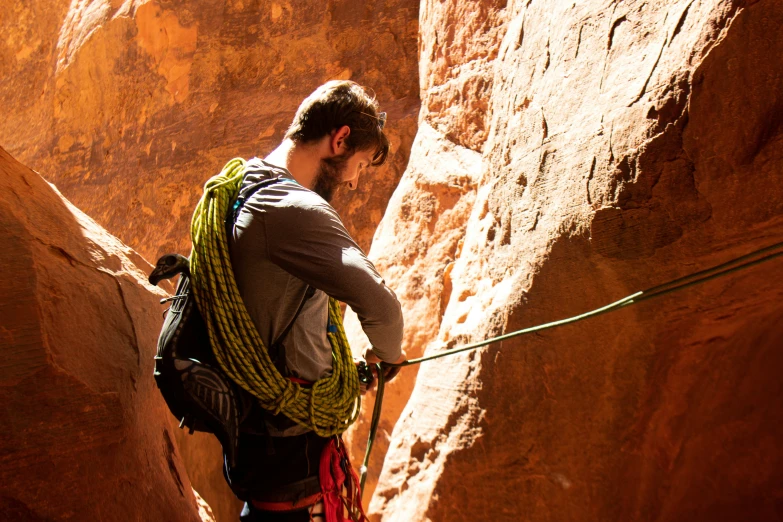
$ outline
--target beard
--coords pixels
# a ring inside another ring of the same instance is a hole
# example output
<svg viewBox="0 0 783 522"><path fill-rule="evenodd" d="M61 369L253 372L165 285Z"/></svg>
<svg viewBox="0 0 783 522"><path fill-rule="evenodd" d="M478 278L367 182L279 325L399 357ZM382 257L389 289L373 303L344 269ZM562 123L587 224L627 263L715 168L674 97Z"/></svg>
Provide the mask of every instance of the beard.
<svg viewBox="0 0 783 522"><path fill-rule="evenodd" d="M342 180L346 167L349 156L343 155L334 157L321 159L318 172L313 185L313 191L323 198L325 201L330 202L338 188L342 184Z"/></svg>

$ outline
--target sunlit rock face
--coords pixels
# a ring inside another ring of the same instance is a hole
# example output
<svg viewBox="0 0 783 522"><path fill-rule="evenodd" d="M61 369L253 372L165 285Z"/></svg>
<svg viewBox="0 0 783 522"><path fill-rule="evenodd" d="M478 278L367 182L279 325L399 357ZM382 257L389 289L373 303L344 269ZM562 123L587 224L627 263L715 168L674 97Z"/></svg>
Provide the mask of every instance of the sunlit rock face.
<svg viewBox="0 0 783 522"><path fill-rule="evenodd" d="M418 2L410 0L376 2L250 1L50 1L0 2L7 16L0 17L0 95L5 107L0 123L0 144L55 183L72 202L151 261L168 251L190 252L189 223L204 182L233 157L264 156L279 143L299 103L316 87L329 79L352 79L372 89L388 116L387 131L393 148L387 165L365 175L354 192L337 194L333 203L359 244L367 250L390 197L407 164L419 112L417 56ZM193 484L212 507L218 521L236 520L240 506L224 483L219 445L207 435L177 435Z"/></svg>
<svg viewBox="0 0 783 522"><path fill-rule="evenodd" d="M414 356L581 313L630 294L783 240L783 4L777 1L465 2L424 0L420 16L420 71L422 110L410 162L374 239L371 256L403 302L406 315L406 350ZM372 472L379 473L385 445L389 447L370 506L376 521L597 521L775 520L780 517L783 476L783 385L779 376L783 361L783 288L778 277L783 261L776 260L704 285L574 325L496 344L484 349L426 363L391 383ZM349 328L357 346L360 338L355 320Z"/></svg>
<svg viewBox="0 0 783 522"><path fill-rule="evenodd" d="M350 78L372 87L388 112L394 155L356 194L338 196L335 205L363 247L368 247L377 223L371 256L402 301L406 319L405 348L412 357L589 310L640 290L783 240L783 79L783 5L775 0L579 2L339 2L51 1L6 2L0 22L0 95L5 103L0 142L53 181L86 213L152 260L165 251L188 251L188 222L204 181L230 157L263 155L277 144L300 100L326 79ZM386 521L564 520L613 521L774 520L781 517L783 413L780 260L593 320L406 369L389 387L370 475L372 517ZM152 393L148 356L134 355L128 339L138 334L140 346L154 346L156 325L131 334L119 315L113 327L129 351L98 375L92 365L107 354L86 343L79 357L68 358L49 346L76 345L76 325L104 348L105 326L78 323L84 304L68 301L81 292L115 300L86 315L117 314L134 297L114 255L93 245L90 234L66 234L73 212L34 227L46 240L6 250L7 317L37 318L49 328L21 325L6 346L48 346L11 353L2 391L12 452L3 482L2 511L30 520L56 518L52 494L32 496L45 475L67 494L89 469L84 462L143 440L155 457L123 457L116 462L141 462L150 469L114 466L120 483L91 482L90 506L75 493L57 507L73 519L108 519L102 510L118 505L140 520L197 520L197 511L168 430L158 423L169 415L162 405L116 417L115 409ZM220 450L211 438L179 436L193 484L214 509L218 521L236 519L237 506L220 477ZM81 262L106 266L117 283L107 291L78 281L61 294L52 290ZM57 200L24 200L39 192L26 187L7 190L10 231L25 228L9 209L59 209ZM61 371L88 387L74 404L49 391ZM141 503L128 483L148 472L162 483ZM348 437L357 457L363 452L369 410ZM70 431L73 417L107 414L82 431ZM357 352L363 345L355 320L347 324ZM73 237L83 242L71 248L49 240ZM51 314L68 306L73 324ZM68 466L52 456L62 442ZM137 309L157 310L150 296ZM42 294L55 305L29 301Z"/></svg>
<svg viewBox="0 0 783 522"><path fill-rule="evenodd" d="M158 323L154 310L163 292L147 286L143 272L151 268L144 260L67 201L41 177L0 149L0 330L0 423L4 435L0 439L0 519L12 521L103 520L208 522L210 509L200 498L198 506L167 419L170 415L151 378Z"/></svg>
<svg viewBox="0 0 783 522"><path fill-rule="evenodd" d="M393 153L387 166L367 175L374 183L362 183L353 197L338 196L335 205L362 246L367 249L388 200L407 163L419 108L417 58L418 1L394 0L386 2L240 1L190 0L182 2L130 0L123 2L105 0L59 1L4 2L10 15L0 19L0 31L7 36L0 44L2 81L0 95L5 105L4 119L0 123L0 142L25 163L46 174L75 204L150 260L167 251L189 251L189 221L205 181L233 157L265 156L279 143L299 103L319 85L331 79L353 79L373 90L387 114Z"/></svg>

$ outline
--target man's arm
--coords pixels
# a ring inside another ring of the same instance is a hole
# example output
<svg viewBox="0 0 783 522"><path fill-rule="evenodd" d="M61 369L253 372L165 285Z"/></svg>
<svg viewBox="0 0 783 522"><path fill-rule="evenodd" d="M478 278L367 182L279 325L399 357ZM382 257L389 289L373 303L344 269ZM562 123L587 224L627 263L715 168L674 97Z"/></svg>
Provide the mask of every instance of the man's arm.
<svg viewBox="0 0 783 522"><path fill-rule="evenodd" d="M310 191L296 190L285 201L289 204L276 206L274 210L264 213L264 222L269 256L272 261L295 277L339 300L349 305L357 315L376 355L385 362L399 362L404 359L401 349L403 330L403 319L400 305L394 293L387 287L375 268L347 232L335 210Z"/></svg>

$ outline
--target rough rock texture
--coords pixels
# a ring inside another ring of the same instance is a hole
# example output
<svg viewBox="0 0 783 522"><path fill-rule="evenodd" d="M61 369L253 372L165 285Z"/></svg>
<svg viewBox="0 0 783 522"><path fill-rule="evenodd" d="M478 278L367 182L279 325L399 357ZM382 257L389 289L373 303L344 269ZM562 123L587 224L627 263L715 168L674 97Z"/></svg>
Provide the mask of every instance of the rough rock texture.
<svg viewBox="0 0 783 522"><path fill-rule="evenodd" d="M199 515L203 522L216 522L214 514L211 508L195 489L191 489L196 499L198 510Z"/></svg>
<svg viewBox="0 0 783 522"><path fill-rule="evenodd" d="M425 123L420 126L416 143L411 153L417 161L407 172L389 203L389 208L373 242L372 253L382 252L376 256L377 266L401 301L406 324L404 344L409 357L420 357L426 344L437 336L443 310L439 308L442 295L450 292L448 280L455 256L464 235L468 215L475 200L475 181L481 159L479 154L449 142ZM386 389L381 418L366 482L366 500L374 488L381 469L393 427L407 401L416 378L418 367L411 367L402 372ZM356 466L364 455L375 396L369 393L363 404L362 415L356 425L346 435ZM354 314L349 311L346 322L354 353L361 353L369 344Z"/></svg>
<svg viewBox="0 0 783 522"><path fill-rule="evenodd" d="M424 0L420 14L422 111L410 162L377 233L371 254L405 303L408 353L417 355L583 312L659 283L722 262L783 239L783 5L778 1L707 0L598 2L465 2ZM783 518L783 386L779 377L783 361L783 288L778 277L783 261L778 260L708 284L572 326L509 341L421 366L411 395L391 436L390 448L370 507L376 519L387 521L562 520L607 521L778 520ZM383 427L388 432L410 391L411 376L392 384Z"/></svg>
<svg viewBox="0 0 783 522"><path fill-rule="evenodd" d="M373 89L387 112L393 151L389 166L376 171L372 191L360 184L358 197L338 199L336 203L361 245L367 248L388 200L407 163L419 108L416 47L418 3L414 0L355 2L192 0L182 2L133 0L25 1L4 0L1 4L8 15L0 18L0 74L0 96L6 107L6 118L0 122L0 142L25 163L46 174L78 206L149 260L168 250L189 251L189 220L204 181L232 157L265 155L278 143L303 97L328 79L353 79Z"/></svg>
<svg viewBox="0 0 783 522"><path fill-rule="evenodd" d="M585 311L654 284L715 264L783 239L783 33L783 7L778 0L653 0L575 2L423 1L418 25L416 3L204 2L33 1L5 2L0 25L0 94L7 108L0 124L0 141L55 180L70 197L113 232L151 258L165 250L186 250L187 222L203 181L230 156L264 154L278 141L297 103L316 85L329 78L350 77L373 87L390 112L395 154L391 167L354 199L336 203L365 247L404 166L418 108L413 36L420 25L419 67L421 111L410 163L375 238L371 255L403 301L407 320L406 349L413 356ZM774 520L783 518L783 466L779 442L783 436L783 390L780 383L783 308L779 260L704 286L583 323L406 370L390 387L370 478L378 476L386 448L391 446L371 506L375 518L388 521L531 520ZM36 516L41 497L20 499L4 492L3 509ZM219 456L188 437L183 453L201 464ZM216 487L214 469L192 468L194 486L212 501L197 480ZM352 435L354 449L363 449L366 421ZM216 515L236 508L220 500ZM355 320L351 328L357 350L361 346ZM26 496L38 490L19 486Z"/></svg>
<svg viewBox="0 0 783 522"><path fill-rule="evenodd" d="M189 477L194 488L210 507L217 522L236 522L241 511L243 503L237 499L227 484L223 475L223 457L221 445L213 435L199 432L189 433L185 430L178 428L178 421L173 415L169 415L179 449Z"/></svg>
<svg viewBox="0 0 783 522"><path fill-rule="evenodd" d="M72 202L151 261L166 251L189 252L189 221L205 180L233 156L265 155L279 142L300 101L317 86L330 79L351 78L373 89L387 114L393 152L387 165L370 174L373 183L361 183L356 193L336 195L334 204L359 244L367 250L389 199L406 166L419 110L417 63L418 1L410 0L316 2L308 0L262 2L255 0L121 1L107 0L1 0L4 14L0 19L0 95L5 111L0 123L0 144L53 181ZM219 447L208 437L178 436L193 485L211 505L219 521L235 520L239 507L222 479Z"/></svg>
<svg viewBox="0 0 783 522"><path fill-rule="evenodd" d="M142 271L151 268L145 261L69 203L42 178L0 149L0 295L0 350L3 355L0 365L0 426L0 519L18 521L90 520L119 521L200 521L199 509L166 418L169 414L151 378L155 341L160 323L155 313L162 291L151 292ZM209 506L201 506L206 521Z"/></svg>

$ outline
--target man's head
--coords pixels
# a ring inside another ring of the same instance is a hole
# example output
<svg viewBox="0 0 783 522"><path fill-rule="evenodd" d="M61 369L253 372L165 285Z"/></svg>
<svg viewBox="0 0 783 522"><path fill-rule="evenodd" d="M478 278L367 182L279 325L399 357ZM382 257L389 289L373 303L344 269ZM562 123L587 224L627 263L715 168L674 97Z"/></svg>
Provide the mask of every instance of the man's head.
<svg viewBox="0 0 783 522"><path fill-rule="evenodd" d="M330 81L318 88L302 102L285 137L298 145L309 145L328 138L329 154L321 159L321 164L313 189L328 201L338 186L345 183L351 188L356 188L360 171L363 167L383 165L387 158L390 144L383 132L385 113L378 113L378 102L360 86L353 81Z"/></svg>

